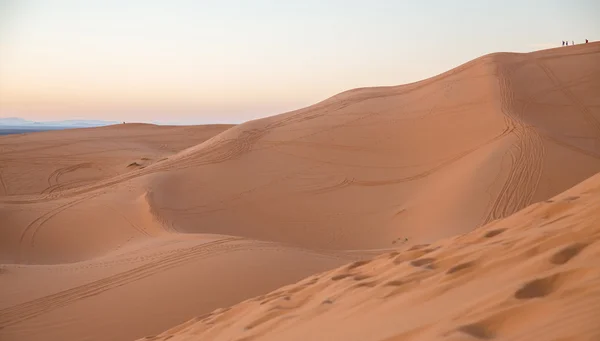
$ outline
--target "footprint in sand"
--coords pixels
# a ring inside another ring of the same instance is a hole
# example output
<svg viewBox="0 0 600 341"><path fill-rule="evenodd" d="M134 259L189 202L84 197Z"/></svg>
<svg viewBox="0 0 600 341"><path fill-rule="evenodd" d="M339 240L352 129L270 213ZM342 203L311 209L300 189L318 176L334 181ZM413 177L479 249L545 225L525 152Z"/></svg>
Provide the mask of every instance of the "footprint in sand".
<svg viewBox="0 0 600 341"><path fill-rule="evenodd" d="M562 249L556 253L551 256L550 261L552 264L561 265L566 263L574 257L578 255L582 250L588 246L588 244L582 243L574 243Z"/></svg>
<svg viewBox="0 0 600 341"><path fill-rule="evenodd" d="M506 231L506 229L502 228L504 229L497 229L489 231L483 236L486 238L491 238L499 235Z"/></svg>
<svg viewBox="0 0 600 341"><path fill-rule="evenodd" d="M435 264L433 263L437 260L434 258L419 258L421 259L414 260L410 262L411 265L415 267L419 267L428 269L432 270L436 268Z"/></svg>
<svg viewBox="0 0 600 341"><path fill-rule="evenodd" d="M514 293L514 297L520 300L524 300L544 297L550 294L556 290L558 286L558 281L562 278L561 274L557 274L550 276L533 280L526 283L519 289Z"/></svg>
<svg viewBox="0 0 600 341"><path fill-rule="evenodd" d="M446 274L451 274L463 271L464 270L471 268L475 266L476 262L472 261L468 262L467 262L456 265L447 270Z"/></svg>

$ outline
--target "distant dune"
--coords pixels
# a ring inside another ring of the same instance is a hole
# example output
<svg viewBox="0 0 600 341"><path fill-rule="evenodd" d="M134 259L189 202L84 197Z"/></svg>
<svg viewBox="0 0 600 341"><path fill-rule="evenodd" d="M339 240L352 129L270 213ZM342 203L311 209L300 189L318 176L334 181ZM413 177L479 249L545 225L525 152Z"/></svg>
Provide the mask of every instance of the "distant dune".
<svg viewBox="0 0 600 341"><path fill-rule="evenodd" d="M0 195L49 194L111 178L117 175L130 172L134 168L144 167L189 147L203 142L211 137L232 127L231 125L218 125L187 127L183 126L160 126L145 124L123 124L98 128L72 129L61 131L48 131L43 133L0 137L2 172L4 187L0 187Z"/></svg>
<svg viewBox="0 0 600 341"><path fill-rule="evenodd" d="M0 136L5 135L22 134L38 132L41 132L53 130L61 130L68 129L70 128L64 127L58 127L44 128L32 127L10 126L0 126Z"/></svg>
<svg viewBox="0 0 600 341"><path fill-rule="evenodd" d="M9 117L7 118L0 118L0 127L33 127L41 129L45 128L60 127L64 129L69 128L95 127L111 125L122 123L115 121L110 121L82 119L77 119L57 121L33 121L15 117Z"/></svg>
<svg viewBox="0 0 600 341"><path fill-rule="evenodd" d="M600 43L526 53L498 53L484 56L435 77L407 85L350 90L303 109L234 126L162 127L138 123L0 137L0 293L0 340L132 340L141 338L167 340L487 340L595 340L600 334L592 319L599 314L598 236L597 177L570 188L600 172Z"/></svg>

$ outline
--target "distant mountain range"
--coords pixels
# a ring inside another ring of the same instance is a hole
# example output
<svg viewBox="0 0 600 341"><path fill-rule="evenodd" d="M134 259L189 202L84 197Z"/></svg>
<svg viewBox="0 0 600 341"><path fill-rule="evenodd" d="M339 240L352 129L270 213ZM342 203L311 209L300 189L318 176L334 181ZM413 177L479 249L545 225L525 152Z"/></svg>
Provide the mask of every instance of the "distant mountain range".
<svg viewBox="0 0 600 341"><path fill-rule="evenodd" d="M61 127L68 128L72 128L93 127L111 125L121 123L114 121L90 120L74 120L52 121L37 122L15 117L10 117L8 118L0 118L0 127L15 127L48 128Z"/></svg>

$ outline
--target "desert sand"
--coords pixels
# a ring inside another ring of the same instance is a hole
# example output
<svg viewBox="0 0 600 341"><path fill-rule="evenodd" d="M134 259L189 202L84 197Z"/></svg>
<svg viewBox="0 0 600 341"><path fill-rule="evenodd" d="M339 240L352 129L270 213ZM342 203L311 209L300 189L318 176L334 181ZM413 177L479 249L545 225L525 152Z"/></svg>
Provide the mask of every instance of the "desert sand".
<svg viewBox="0 0 600 341"><path fill-rule="evenodd" d="M416 245L407 250L386 253L368 260L354 262L331 271L318 274L264 295L195 318L156 336L149 336L140 340L169 340L173 341L206 340L299 340L372 340L379 341L436 340L468 341L485 340L600 340L600 227L600 174L546 202L534 204L512 216L465 234L429 244Z"/></svg>
<svg viewBox="0 0 600 341"><path fill-rule="evenodd" d="M600 335L594 319L600 313L598 227L597 209L600 165L600 44L595 43L523 54L499 53L483 56L435 77L408 85L350 90L303 109L234 126L161 127L135 124L0 137L0 340L132 340L140 338L182 340L475 340L479 339L534 340L597 340Z"/></svg>

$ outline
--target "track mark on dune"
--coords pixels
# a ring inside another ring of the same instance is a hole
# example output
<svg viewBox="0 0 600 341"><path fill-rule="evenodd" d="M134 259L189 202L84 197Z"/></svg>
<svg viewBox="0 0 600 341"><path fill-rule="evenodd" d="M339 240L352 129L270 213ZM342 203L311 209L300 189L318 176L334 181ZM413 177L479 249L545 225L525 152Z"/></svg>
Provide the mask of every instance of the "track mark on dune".
<svg viewBox="0 0 600 341"><path fill-rule="evenodd" d="M589 109L577 98L570 89L570 84L563 84L548 66L544 64L540 59L535 59L537 64L544 72L553 84L558 89L577 107L580 112L591 125L596 128L597 135L600 132L600 123Z"/></svg>
<svg viewBox="0 0 600 341"><path fill-rule="evenodd" d="M144 228L139 226L133 222L122 212L110 205L102 205L108 208L115 213L121 217L135 230L141 234L147 236L151 236Z"/></svg>
<svg viewBox="0 0 600 341"><path fill-rule="evenodd" d="M545 151L541 137L536 130L528 126L522 119L528 104L527 102L520 109L516 108L511 82L510 70L498 66L498 75L500 90L501 110L507 119L507 123L513 127L512 131L518 140L509 151L512 159L512 164L507 177L503 185L481 225L485 225L491 221L508 216L530 204L536 191L542 174Z"/></svg>
<svg viewBox="0 0 600 341"><path fill-rule="evenodd" d="M0 187L2 190L3 195L7 195L9 194L4 180L3 177L2 172L2 168L0 168Z"/></svg>
<svg viewBox="0 0 600 341"><path fill-rule="evenodd" d="M87 298L95 296L116 288L129 284L174 268L190 262L238 251L269 250L279 250L281 244L269 242L251 241L241 237L223 237L223 238L184 248L164 253L162 257L153 258L143 265L88 283L42 297L7 308L0 311L0 329L18 324L25 321L66 306ZM337 258L334 252L316 252L322 256Z"/></svg>
<svg viewBox="0 0 600 341"><path fill-rule="evenodd" d="M177 169L181 169L225 162L237 158L251 150L255 143L263 137L269 131L265 129L249 129L241 132L237 138L229 139L217 140L197 152L182 157L178 159ZM169 164L153 169L163 171L173 169L173 164Z"/></svg>
<svg viewBox="0 0 600 341"><path fill-rule="evenodd" d="M0 310L0 328L11 326L86 298L100 294L104 292L142 279L183 264L190 261L212 256L225 252L247 248L249 246L242 244L230 244L237 241L243 241L241 237L227 237L214 241L208 242L185 249L173 254L169 254L162 258L132 269L95 281L43 297L8 308Z"/></svg>
<svg viewBox="0 0 600 341"><path fill-rule="evenodd" d="M93 164L90 162L81 163L57 169L50 174L47 179L48 187L41 192L43 194L47 194L63 188L72 184L80 183L85 181L75 181L67 183L61 184L60 182L60 178L67 173L71 173L83 168L92 168Z"/></svg>
<svg viewBox="0 0 600 341"><path fill-rule="evenodd" d="M362 180L354 178L345 178L337 183L330 186L326 186L318 189L308 190L308 192L315 194L321 194L336 190L339 190L351 186L357 186L366 187L391 185L404 183L421 179L433 174L454 163L464 158L478 150L482 147L495 142L507 136L513 131L512 127L507 126L501 133L480 145L460 153L448 159L425 171L412 175L400 178L395 178L383 180ZM283 154L320 163L335 164L327 161L319 160L284 152L278 151Z"/></svg>
<svg viewBox="0 0 600 341"><path fill-rule="evenodd" d="M28 225L22 232L20 238L20 243L24 244L27 239L28 239L31 246L34 246L34 242L36 234L38 233L42 226L52 218L58 214L84 201L100 195L102 193L98 193L90 195L69 202L58 207L44 214L37 218Z"/></svg>
<svg viewBox="0 0 600 341"><path fill-rule="evenodd" d="M586 155L596 159L600 159L600 154L596 153L597 152L590 151L580 147L570 144L559 139L554 137L548 133L544 133L544 138L548 139L550 141L568 149L572 150L572 151Z"/></svg>
<svg viewBox="0 0 600 341"><path fill-rule="evenodd" d="M231 139L217 139L210 143L200 143L204 146L196 152L192 152L187 155L180 156L173 160L176 163L170 162L158 162L145 168L135 170L106 179L103 179L86 186L71 188L59 192L59 197L67 198L95 191L119 184L139 177L170 170L178 170L205 165L220 163L240 157L243 154L252 150L254 144L264 136L268 131L264 129L250 129L240 133L238 137ZM57 170L50 175L48 179L49 187L45 189L43 195L33 196L28 196L21 198L12 198L8 200L2 200L2 202L12 204L18 204L47 202L57 198L53 192L69 185L67 184L58 184L57 178L66 172L73 171L86 165L81 164Z"/></svg>

